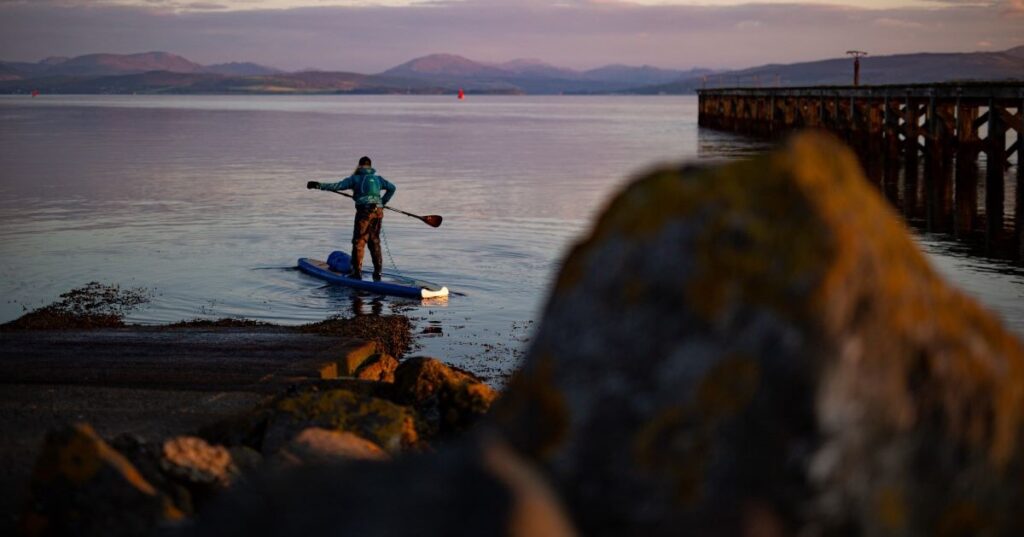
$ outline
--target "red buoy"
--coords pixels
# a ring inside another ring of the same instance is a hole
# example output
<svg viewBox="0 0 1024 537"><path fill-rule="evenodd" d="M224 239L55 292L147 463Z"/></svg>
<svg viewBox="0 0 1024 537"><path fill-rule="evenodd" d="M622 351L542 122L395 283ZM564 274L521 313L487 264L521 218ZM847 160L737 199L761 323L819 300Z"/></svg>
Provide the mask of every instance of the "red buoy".
<svg viewBox="0 0 1024 537"><path fill-rule="evenodd" d="M38 89L33 89L31 93L32 98L33 97L37 97L39 94L40 93Z"/></svg>
<svg viewBox="0 0 1024 537"><path fill-rule="evenodd" d="M460 100L464 100L465 98L465 94L462 88L461 87L458 91L458 99Z"/></svg>

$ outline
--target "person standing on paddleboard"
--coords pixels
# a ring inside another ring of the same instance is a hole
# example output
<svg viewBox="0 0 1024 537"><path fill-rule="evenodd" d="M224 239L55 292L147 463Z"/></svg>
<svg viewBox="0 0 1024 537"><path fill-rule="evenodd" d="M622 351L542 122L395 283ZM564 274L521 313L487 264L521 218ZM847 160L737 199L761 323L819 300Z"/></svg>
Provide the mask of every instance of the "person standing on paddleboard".
<svg viewBox="0 0 1024 537"><path fill-rule="evenodd" d="M307 183L307 188L332 191L353 190L353 197L356 207L356 212L352 240L351 266L349 277L361 280L361 268L364 249L368 244L374 269L373 276L374 281L381 281L382 259L380 237L384 207L396 192L397 186L377 174L369 157L363 156L358 163L358 167L352 175L337 183L320 183L312 180ZM382 197L381 190L386 192Z"/></svg>

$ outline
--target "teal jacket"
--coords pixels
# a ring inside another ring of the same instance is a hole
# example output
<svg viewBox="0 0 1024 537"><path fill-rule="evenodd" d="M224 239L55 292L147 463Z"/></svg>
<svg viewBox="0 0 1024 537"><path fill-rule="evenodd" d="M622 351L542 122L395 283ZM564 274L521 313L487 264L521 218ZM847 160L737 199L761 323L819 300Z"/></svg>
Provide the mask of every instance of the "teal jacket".
<svg viewBox="0 0 1024 537"><path fill-rule="evenodd" d="M387 204L397 190L397 186L376 174L375 168L361 167L353 175L335 183L321 183L318 189L331 191L352 190L356 206L363 206L374 205L378 207L382 207ZM373 189L373 180L376 180L378 187ZM379 192L383 190L387 191L382 197Z"/></svg>

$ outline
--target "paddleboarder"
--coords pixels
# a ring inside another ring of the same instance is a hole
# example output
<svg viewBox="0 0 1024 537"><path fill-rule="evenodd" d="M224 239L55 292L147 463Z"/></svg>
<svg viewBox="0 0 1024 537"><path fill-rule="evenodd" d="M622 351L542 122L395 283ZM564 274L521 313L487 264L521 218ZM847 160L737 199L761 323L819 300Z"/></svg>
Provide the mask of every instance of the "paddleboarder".
<svg viewBox="0 0 1024 537"><path fill-rule="evenodd" d="M396 192L397 186L377 174L369 157L364 156L359 159L358 166L352 175L336 183L320 183L312 180L307 183L307 188L331 191L353 190L353 197L356 207L356 213L353 230L350 278L361 279L361 269L364 247L369 246L372 262L374 267L373 281L381 281L382 257L380 238L383 215L383 209ZM380 191L387 191L382 196Z"/></svg>

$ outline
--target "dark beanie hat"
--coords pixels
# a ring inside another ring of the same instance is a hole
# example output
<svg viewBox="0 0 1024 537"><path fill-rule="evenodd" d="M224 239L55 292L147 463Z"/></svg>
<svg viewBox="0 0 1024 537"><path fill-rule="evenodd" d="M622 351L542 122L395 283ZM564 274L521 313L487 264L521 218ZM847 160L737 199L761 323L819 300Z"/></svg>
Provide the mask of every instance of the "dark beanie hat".
<svg viewBox="0 0 1024 537"><path fill-rule="evenodd" d="M364 156L359 159L358 165L361 166L371 166L372 162L371 160L368 156Z"/></svg>

